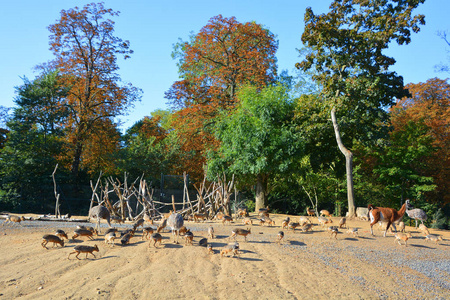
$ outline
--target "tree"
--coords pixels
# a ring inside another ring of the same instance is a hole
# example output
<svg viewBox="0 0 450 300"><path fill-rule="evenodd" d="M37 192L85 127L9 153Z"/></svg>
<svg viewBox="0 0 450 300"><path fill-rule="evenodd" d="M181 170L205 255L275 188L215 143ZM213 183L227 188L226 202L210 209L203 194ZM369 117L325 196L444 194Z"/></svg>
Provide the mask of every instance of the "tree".
<svg viewBox="0 0 450 300"><path fill-rule="evenodd" d="M382 51L388 47L392 40L401 45L410 43L411 28L413 32L419 32L419 25L425 23L423 15L412 16L412 10L425 0L405 1L394 0L372 1L346 0L336 0L331 4L329 13L315 16L311 8L307 8L305 15L305 30L302 36L302 42L312 50L297 67L305 71L315 68L316 74L312 77L322 88L322 96L329 101L331 117L337 142L340 150L346 157L347 186L349 215L353 217L355 213L353 183L353 154L350 148L354 139L370 141L377 133L376 122L388 118L383 108L392 105L394 98L399 98L404 95L403 84L403 78L395 73L388 71L389 67L395 63L394 59L383 54ZM341 133L343 128L347 134ZM338 124L338 115L341 120Z"/></svg>
<svg viewBox="0 0 450 300"><path fill-rule="evenodd" d="M443 205L450 203L450 188L448 184L450 177L449 161L450 157L450 85L447 80L435 78L427 80L425 83L409 84L406 87L413 96L403 98L398 100L395 106L392 107L390 112L393 129L392 134L395 137L401 134L401 132L410 132L409 127L413 127L422 128L421 134L415 137L415 141L410 141L413 146L417 141L426 140L430 142L428 155L424 155L416 158L416 171L423 176L432 177L437 187L435 191L431 193L427 193L427 197L430 202L439 203Z"/></svg>
<svg viewBox="0 0 450 300"><path fill-rule="evenodd" d="M119 12L104 8L102 3L97 4L91 3L81 9L77 7L67 10L62 10L60 20L55 24L49 26L50 36L50 48L56 58L49 65L54 69L59 69L64 79L64 85L70 88L64 105L68 108L69 114L66 125L67 133L67 139L71 145L70 152L72 157L71 170L74 177L78 176L83 150L95 130L109 127L99 124L103 123L114 122L114 118L123 113L140 97L140 90L130 84L119 86L120 78L118 74L117 55L123 55L125 59L133 52L130 48L130 43L119 38L114 35L114 21L105 18L118 16ZM108 143L109 139L105 138L102 143Z"/></svg>
<svg viewBox="0 0 450 300"><path fill-rule="evenodd" d="M8 118L8 114L9 108L2 106L0 106L0 150L4 147L6 140L6 136L9 131L6 127L6 123Z"/></svg>
<svg viewBox="0 0 450 300"><path fill-rule="evenodd" d="M58 102L65 97L65 89L61 87L57 72L49 72L42 74L32 81L24 78L24 84L16 88L17 95L15 102L17 106L14 110L10 120L7 124L10 129L5 147L0 150L0 200L7 208L20 210L33 209L40 211L47 211L48 199L52 199L52 186L50 176L54 167L64 148L64 144L62 140L63 134L61 127L65 117L64 112L58 109Z"/></svg>
<svg viewBox="0 0 450 300"><path fill-rule="evenodd" d="M210 19L207 25L202 28L198 34L192 36L190 41L178 43L172 56L179 59L178 66L181 80L174 83L166 94L170 104L177 110L174 114L173 128L179 133L179 139L182 144L183 150L188 154L183 161L183 167L192 174L193 171L202 178L205 149L215 144L217 146L211 133L213 121L221 109L231 109L236 103L236 94L239 87L245 84L250 84L262 87L273 81L276 76L276 62L275 53L278 46L274 35L260 25L254 22L240 23L234 18L225 18L220 15Z"/></svg>
<svg viewBox="0 0 450 300"><path fill-rule="evenodd" d="M242 179L255 185L255 207L256 211L266 206L270 180L275 174L289 174L294 165L295 158L301 151L301 139L293 123L294 103L285 89L281 86L270 86L261 90L256 87L249 87L242 88L238 95L240 101L235 110L229 113L224 113L217 125L215 132L216 137L220 142L220 149L216 152L211 150L208 162L208 177L214 177L223 172L236 175Z"/></svg>

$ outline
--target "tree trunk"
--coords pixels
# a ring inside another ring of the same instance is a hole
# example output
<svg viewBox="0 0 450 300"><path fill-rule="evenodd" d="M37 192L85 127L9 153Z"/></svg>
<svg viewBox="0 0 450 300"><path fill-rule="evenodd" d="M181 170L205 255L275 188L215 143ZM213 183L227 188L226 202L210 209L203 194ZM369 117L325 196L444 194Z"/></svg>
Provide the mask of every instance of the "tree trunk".
<svg viewBox="0 0 450 300"><path fill-rule="evenodd" d="M267 177L268 176L259 174L257 177L255 197L255 212L258 212L260 208L265 208L267 205Z"/></svg>
<svg viewBox="0 0 450 300"><path fill-rule="evenodd" d="M348 209L348 217L351 218L355 216L354 192L353 183L353 173L352 175L353 168L352 166L353 156L352 152L345 147L342 142L338 124L336 118L335 107L331 111L331 117L339 149L345 155L346 159L346 163L347 185Z"/></svg>
<svg viewBox="0 0 450 300"><path fill-rule="evenodd" d="M76 180L78 176L80 163L81 159L82 150L83 146L81 143L77 142L75 150L75 152L73 160L71 172L73 176L74 180Z"/></svg>

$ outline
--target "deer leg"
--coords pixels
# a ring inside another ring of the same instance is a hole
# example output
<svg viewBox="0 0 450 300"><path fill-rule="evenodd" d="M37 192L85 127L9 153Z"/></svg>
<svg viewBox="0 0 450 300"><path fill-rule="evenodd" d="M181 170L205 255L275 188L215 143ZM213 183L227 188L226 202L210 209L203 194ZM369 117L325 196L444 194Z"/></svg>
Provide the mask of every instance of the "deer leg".
<svg viewBox="0 0 450 300"><path fill-rule="evenodd" d="M384 237L386 237L386 234L391 224L391 223L392 222L388 221L386 228L384 232Z"/></svg>

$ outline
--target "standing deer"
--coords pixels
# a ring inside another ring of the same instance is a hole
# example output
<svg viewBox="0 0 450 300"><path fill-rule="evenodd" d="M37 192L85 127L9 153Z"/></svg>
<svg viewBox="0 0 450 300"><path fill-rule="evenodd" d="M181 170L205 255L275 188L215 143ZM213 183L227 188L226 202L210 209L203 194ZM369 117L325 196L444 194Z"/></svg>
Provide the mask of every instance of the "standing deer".
<svg viewBox="0 0 450 300"><path fill-rule="evenodd" d="M394 223L402 218L406 210L406 203L404 203L399 211L395 209L391 208L379 207L375 207L371 204L368 205L369 212L371 232L372 236L374 236L373 231L373 225L379 222L379 221L387 223L386 228L384 232L384 237L386 237L387 230L388 230L391 224L397 233L396 227Z"/></svg>

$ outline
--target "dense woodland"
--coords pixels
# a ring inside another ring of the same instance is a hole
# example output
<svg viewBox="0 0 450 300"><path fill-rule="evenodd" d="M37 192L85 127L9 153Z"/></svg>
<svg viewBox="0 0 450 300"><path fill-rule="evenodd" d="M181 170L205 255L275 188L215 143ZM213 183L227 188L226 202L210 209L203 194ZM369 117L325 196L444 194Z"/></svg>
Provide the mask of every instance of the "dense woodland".
<svg viewBox="0 0 450 300"><path fill-rule="evenodd" d="M274 34L256 22L241 23L233 17L215 16L187 41L178 41L172 54L180 75L166 91L167 109L152 112L121 134L119 120L142 97L142 90L130 84L123 86L118 71L117 57L132 58L131 42L115 36L113 19L120 23L119 13L99 3L61 11L60 21L49 26L49 45L55 59L36 66L40 74L34 79L23 78L23 85L16 87L15 108L0 107L0 210L47 212L54 210L55 200L52 173L59 166L55 176L61 203L61 213L86 213L91 193L90 182L102 178L143 178L154 187L160 187L162 174L180 175L189 174L191 186L203 182L234 176L240 203L252 209L269 206L272 211L293 214L304 214L307 206L330 210L336 215L354 214L354 207L371 204L399 208L406 199L427 212L431 223L436 218L443 227L450 210L450 85L447 79L431 78L425 82L404 85L402 75L388 70L396 60L383 54L389 43L408 44L425 23L425 16L413 14L414 9L425 1L375 1L337 0L331 3L329 14L315 15L310 8L304 13L305 31L297 33L301 39L296 75L277 69L276 55L278 44ZM442 48L450 47L446 35L442 34ZM443 65L441 75L448 76L448 66Z"/></svg>

